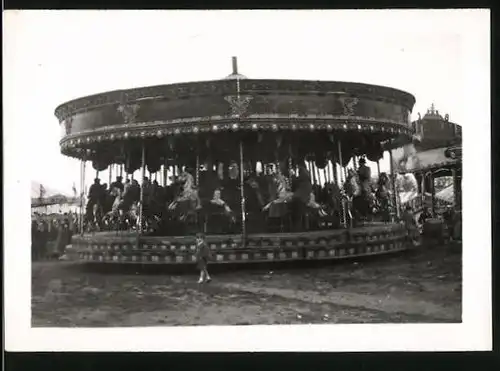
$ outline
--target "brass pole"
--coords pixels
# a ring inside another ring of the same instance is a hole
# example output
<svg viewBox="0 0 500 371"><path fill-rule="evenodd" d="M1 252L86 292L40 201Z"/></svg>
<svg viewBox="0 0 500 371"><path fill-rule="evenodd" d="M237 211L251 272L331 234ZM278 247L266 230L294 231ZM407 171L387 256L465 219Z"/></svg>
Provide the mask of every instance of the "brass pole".
<svg viewBox="0 0 500 371"><path fill-rule="evenodd" d="M246 204L244 188L244 158L243 141L244 140L240 139L239 147L240 161L240 182L241 202L241 206L242 228L242 233L243 245L244 245L246 237L246 210L245 208Z"/></svg>
<svg viewBox="0 0 500 371"><path fill-rule="evenodd" d="M399 210L397 193L396 184L396 177L394 173L394 168L392 150L389 150L390 168L391 183L393 192L393 199L395 210L395 216L399 218Z"/></svg>
<svg viewBox="0 0 500 371"><path fill-rule="evenodd" d="M333 176L333 180L336 185L340 187L340 184L338 180L337 166L336 162L332 160L331 163Z"/></svg>
<svg viewBox="0 0 500 371"><path fill-rule="evenodd" d="M138 226L138 231L139 235L142 232L143 212L144 187L145 167L145 144L143 141L142 146L142 152L141 167L141 171L142 177L140 191L140 206L138 220L139 225Z"/></svg>
<svg viewBox="0 0 500 371"><path fill-rule="evenodd" d="M432 199L431 197L432 216L435 217L436 204L435 195L435 180L434 173L431 172L430 175L431 187L431 191Z"/></svg>
<svg viewBox="0 0 500 371"><path fill-rule="evenodd" d="M81 235L85 234L84 233L84 208L85 186L85 169L86 161L82 159L81 164L80 171L80 212L79 227Z"/></svg>
<svg viewBox="0 0 500 371"><path fill-rule="evenodd" d="M316 176L316 172L315 168L314 161L310 161L310 169L311 169L310 171L312 172L313 182L316 186L317 183Z"/></svg>
<svg viewBox="0 0 500 371"><path fill-rule="evenodd" d="M195 179L195 183L197 187L199 187L200 165L199 151L198 153L197 151L196 160L196 166Z"/></svg>
<svg viewBox="0 0 500 371"><path fill-rule="evenodd" d="M346 227L347 229L347 212L345 206L344 200L343 199L341 203L342 211L342 223L345 229ZM342 157L342 152L341 143L339 140L338 144L338 148L339 162L342 170L343 166L341 165L343 164ZM341 172L341 179L342 177L342 171Z"/></svg>

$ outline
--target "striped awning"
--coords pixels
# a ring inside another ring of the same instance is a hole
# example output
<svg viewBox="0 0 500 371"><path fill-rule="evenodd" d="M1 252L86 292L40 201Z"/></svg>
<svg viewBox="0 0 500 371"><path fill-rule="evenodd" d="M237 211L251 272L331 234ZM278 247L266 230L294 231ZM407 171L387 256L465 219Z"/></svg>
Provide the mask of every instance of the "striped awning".
<svg viewBox="0 0 500 371"><path fill-rule="evenodd" d="M442 147L425 151L410 153L406 156L402 156L394 166L397 171L403 173L407 173L450 167L455 165L459 162L459 158L452 158L447 151L447 147Z"/></svg>
<svg viewBox="0 0 500 371"><path fill-rule="evenodd" d="M453 185L451 185L436 193L435 197L440 200L450 204L454 202L454 192Z"/></svg>

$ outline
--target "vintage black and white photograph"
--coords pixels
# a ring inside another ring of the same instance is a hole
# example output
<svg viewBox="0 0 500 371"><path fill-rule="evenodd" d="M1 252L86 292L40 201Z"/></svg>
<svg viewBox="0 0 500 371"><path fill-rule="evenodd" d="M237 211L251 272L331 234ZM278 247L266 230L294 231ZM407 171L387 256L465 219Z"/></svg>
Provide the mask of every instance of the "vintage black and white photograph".
<svg viewBox="0 0 500 371"><path fill-rule="evenodd" d="M167 329L192 327L199 331L273 327L308 329L312 325L349 332L353 325L378 325L376 333L385 332L383 325L463 325L467 319L477 321L475 345L482 349L490 344L489 284L482 279L490 273L489 168L489 85L469 89L471 69L486 71L486 85L489 81L489 65L470 67L472 47L489 46L489 13L478 11L317 11L22 11L9 13L5 57L11 73L11 122L3 121L10 141L8 126L16 126L17 146L10 159L13 179L10 191L25 192L20 195L5 193L15 207L4 214L21 213L25 224L14 229L27 235L6 256L27 267L11 273L22 275L29 286L29 300L23 300L30 330L118 328L133 332L135 328ZM376 349L381 343L364 338L360 347ZM489 63L489 48L472 58ZM467 339L456 336L450 344L460 349ZM468 34L466 23L479 25L475 35ZM422 332L420 341L424 347L434 341ZM466 314L466 301L485 300L483 306L476 302ZM465 290L465 275L477 281Z"/></svg>

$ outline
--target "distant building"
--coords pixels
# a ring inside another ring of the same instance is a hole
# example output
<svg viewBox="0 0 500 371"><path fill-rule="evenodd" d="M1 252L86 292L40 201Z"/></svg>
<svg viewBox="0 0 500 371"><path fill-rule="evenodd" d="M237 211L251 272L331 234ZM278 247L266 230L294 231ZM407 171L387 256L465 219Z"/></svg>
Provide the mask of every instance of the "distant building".
<svg viewBox="0 0 500 371"><path fill-rule="evenodd" d="M449 121L449 115L447 114L443 117L435 108L433 104L425 115L412 123L412 127L415 133L415 139L413 143L417 152L445 147L455 146L461 144L462 140L462 129L459 124Z"/></svg>

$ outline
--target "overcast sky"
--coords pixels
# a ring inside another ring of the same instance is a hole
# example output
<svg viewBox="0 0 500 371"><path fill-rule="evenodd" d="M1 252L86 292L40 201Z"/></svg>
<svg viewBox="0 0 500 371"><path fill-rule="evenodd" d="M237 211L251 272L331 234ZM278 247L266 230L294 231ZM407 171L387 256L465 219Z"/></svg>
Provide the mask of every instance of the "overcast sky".
<svg viewBox="0 0 500 371"><path fill-rule="evenodd" d="M74 181L79 186L79 163L60 154L59 143L61 132L53 112L57 105L72 99L105 91L143 86L223 78L231 72L231 56L238 56L239 72L250 78L334 80L370 83L388 86L407 91L415 96L417 101L412 116L416 119L418 111L423 115L433 102L442 115L449 113L450 120L465 126L472 124L463 121L465 105L463 98L463 38L468 29L485 19L470 11L413 11L215 11L38 11L9 13L6 20L4 52L6 60L4 72L16 88L9 97L10 121L5 125L17 125L25 130L25 142L31 158L29 171L32 179L64 191L70 191ZM91 171L86 180L94 178Z"/></svg>

